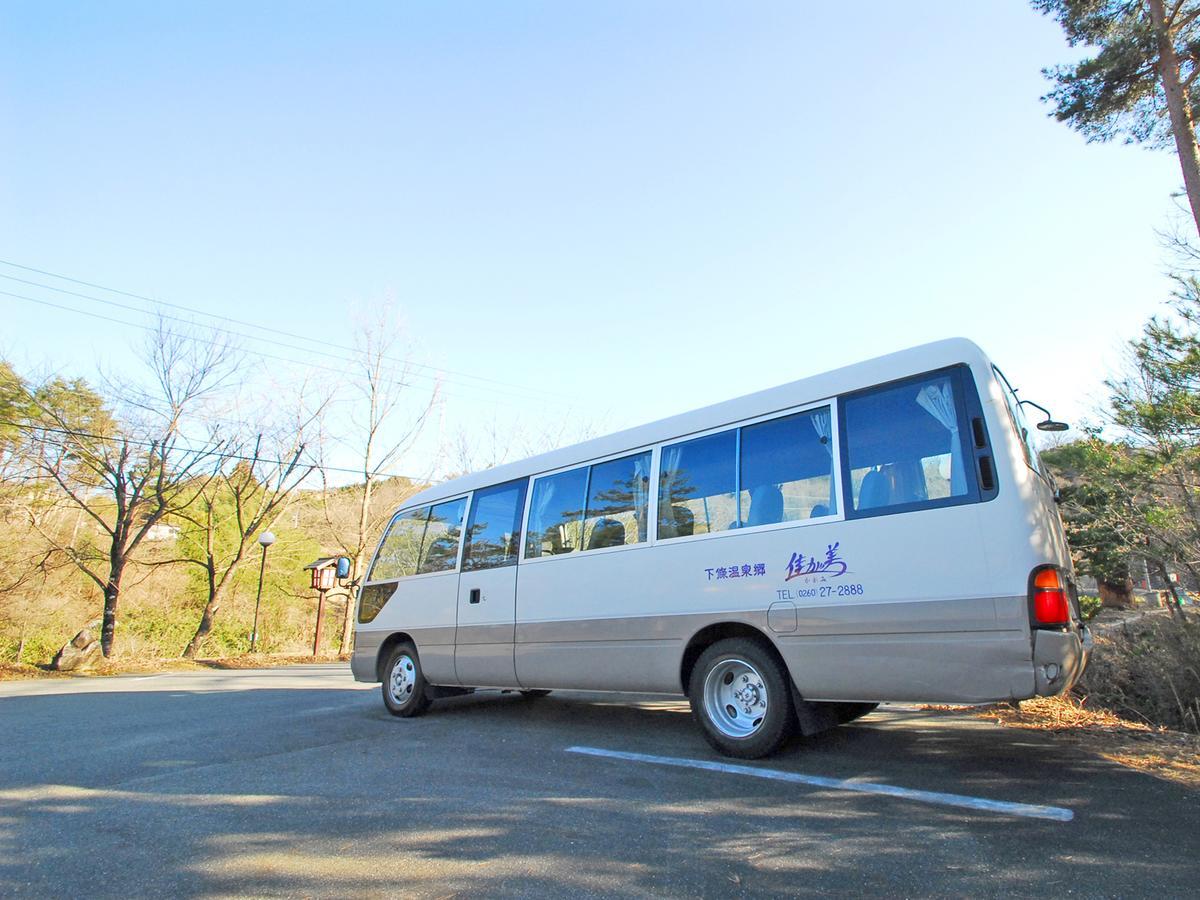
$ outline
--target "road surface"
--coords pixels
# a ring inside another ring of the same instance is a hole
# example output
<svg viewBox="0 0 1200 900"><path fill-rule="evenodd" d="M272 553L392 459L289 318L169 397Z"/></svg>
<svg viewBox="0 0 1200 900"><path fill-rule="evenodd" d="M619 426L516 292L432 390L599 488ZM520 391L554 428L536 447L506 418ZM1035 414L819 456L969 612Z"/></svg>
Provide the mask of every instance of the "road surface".
<svg viewBox="0 0 1200 900"><path fill-rule="evenodd" d="M1200 823L1200 794L1074 751L1049 735L890 707L815 739L798 740L774 758L733 767L703 744L682 701L662 697L559 693L535 701L492 692L440 701L423 719L399 720L385 714L376 687L355 684L343 665L264 670L206 671L138 677L0 682L0 896L145 896L743 896L869 893L896 895L1194 895L1200 878L1194 843Z"/></svg>

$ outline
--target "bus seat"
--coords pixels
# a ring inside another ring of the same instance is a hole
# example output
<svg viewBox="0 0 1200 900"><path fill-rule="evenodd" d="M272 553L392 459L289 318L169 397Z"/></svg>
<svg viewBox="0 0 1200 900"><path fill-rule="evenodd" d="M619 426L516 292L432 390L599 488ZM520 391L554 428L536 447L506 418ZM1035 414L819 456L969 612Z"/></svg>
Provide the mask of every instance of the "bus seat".
<svg viewBox="0 0 1200 900"><path fill-rule="evenodd" d="M829 507L825 504L815 504L810 511L809 518L814 518L823 517L829 515Z"/></svg>
<svg viewBox="0 0 1200 900"><path fill-rule="evenodd" d="M896 502L921 502L928 499L928 489L923 468L918 460L909 460L902 466L897 463L897 483L902 492L902 498Z"/></svg>
<svg viewBox="0 0 1200 900"><path fill-rule="evenodd" d="M766 484L758 486L751 491L750 506L745 526L751 526L777 523L783 521L784 505L783 495L779 487L773 484Z"/></svg>
<svg viewBox="0 0 1200 900"><path fill-rule="evenodd" d="M887 477L880 470L871 470L864 478L861 485L857 508L861 510L886 506L891 502L891 488Z"/></svg>
<svg viewBox="0 0 1200 900"><path fill-rule="evenodd" d="M903 504L927 500L927 485L919 460L903 460L882 466L880 473L889 487L887 504Z"/></svg>
<svg viewBox="0 0 1200 900"><path fill-rule="evenodd" d="M587 549L593 549L625 545L625 529L623 524L617 520L609 518L600 518L595 524L588 542Z"/></svg>
<svg viewBox="0 0 1200 900"><path fill-rule="evenodd" d="M670 506L670 519L665 519L660 515L658 534L660 538L666 538L684 536L690 536L694 534L694 514L685 506Z"/></svg>

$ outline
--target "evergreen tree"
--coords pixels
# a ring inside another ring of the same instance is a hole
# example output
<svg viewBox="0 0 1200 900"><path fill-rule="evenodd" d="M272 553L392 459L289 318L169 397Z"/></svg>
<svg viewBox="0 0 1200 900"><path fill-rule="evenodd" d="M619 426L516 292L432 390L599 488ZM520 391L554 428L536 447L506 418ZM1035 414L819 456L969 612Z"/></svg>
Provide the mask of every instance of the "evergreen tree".
<svg viewBox="0 0 1200 900"><path fill-rule="evenodd" d="M1131 141L1165 147L1173 145L1178 155L1191 212L1200 233L1200 153L1197 149L1194 125L1200 93L1196 80L1200 58L1200 0L1032 0L1035 9L1056 19L1064 29L1070 46L1086 45L1098 48L1098 52L1076 64L1057 66L1043 71L1057 86L1045 97L1055 105L1054 117L1083 133L1089 140L1107 141L1121 134Z"/></svg>

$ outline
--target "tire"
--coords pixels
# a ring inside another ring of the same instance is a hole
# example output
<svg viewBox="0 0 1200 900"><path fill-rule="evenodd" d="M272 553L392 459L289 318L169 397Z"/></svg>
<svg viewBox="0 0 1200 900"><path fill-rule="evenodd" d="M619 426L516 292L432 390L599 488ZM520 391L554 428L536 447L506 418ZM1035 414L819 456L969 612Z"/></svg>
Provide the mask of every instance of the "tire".
<svg viewBox="0 0 1200 900"><path fill-rule="evenodd" d="M423 714L429 707L431 702L416 650L411 644L406 642L396 646L390 655L384 670L382 693L385 706L392 715L399 717L414 717Z"/></svg>
<svg viewBox="0 0 1200 900"><path fill-rule="evenodd" d="M535 699L547 696L552 692L546 689L529 689L520 691L521 696L527 699Z"/></svg>
<svg viewBox="0 0 1200 900"><path fill-rule="evenodd" d="M789 675L774 654L759 642L744 638L731 638L716 642L702 653L692 671L689 684L689 698L694 717L708 743L722 755L750 759L766 756L776 751L788 740L796 727Z"/></svg>

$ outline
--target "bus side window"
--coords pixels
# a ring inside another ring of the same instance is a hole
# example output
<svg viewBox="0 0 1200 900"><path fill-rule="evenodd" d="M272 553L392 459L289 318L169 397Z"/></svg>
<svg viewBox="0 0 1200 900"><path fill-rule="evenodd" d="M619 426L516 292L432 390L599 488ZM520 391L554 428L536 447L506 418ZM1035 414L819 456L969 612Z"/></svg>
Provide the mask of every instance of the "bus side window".
<svg viewBox="0 0 1200 900"><path fill-rule="evenodd" d="M741 439L741 507L745 527L801 520L836 514L838 508L833 476L833 451L830 407L824 407L743 427Z"/></svg>
<svg viewBox="0 0 1200 900"><path fill-rule="evenodd" d="M963 452L964 433L961 391L956 373L945 373L855 394L843 400L845 431L842 439L848 456L852 509L857 512L892 507L910 507L969 496L974 487L969 468L974 459Z"/></svg>
<svg viewBox="0 0 1200 900"><path fill-rule="evenodd" d="M648 496L651 454L647 451L636 455L593 465L591 469L582 538L583 547L588 550L606 547L627 545L645 542L647 535Z"/></svg>
<svg viewBox="0 0 1200 900"><path fill-rule="evenodd" d="M365 580L368 584L374 581L391 580L416 574L422 541L430 511L428 506L405 513L393 519L383 539L375 560Z"/></svg>
<svg viewBox="0 0 1200 900"><path fill-rule="evenodd" d="M462 522L466 504L466 497L435 505L431 508L422 546L421 555L417 570L418 574L422 574L452 570L456 566Z"/></svg>
<svg viewBox="0 0 1200 900"><path fill-rule="evenodd" d="M579 547L589 467L583 466L572 470L536 479L534 483L526 539L526 559L571 552Z"/></svg>
<svg viewBox="0 0 1200 900"><path fill-rule="evenodd" d="M661 452L659 492L658 537L662 539L724 531L739 526L736 487L736 428L719 433L664 447Z"/></svg>
<svg viewBox="0 0 1200 900"><path fill-rule="evenodd" d="M467 571L499 567L515 564L519 550L521 525L527 481L523 479L474 492L463 559L463 570Z"/></svg>
<svg viewBox="0 0 1200 900"><path fill-rule="evenodd" d="M397 585L397 581L387 581L363 586L359 594L358 605L358 622L365 624L372 622L387 602L395 592Z"/></svg>

